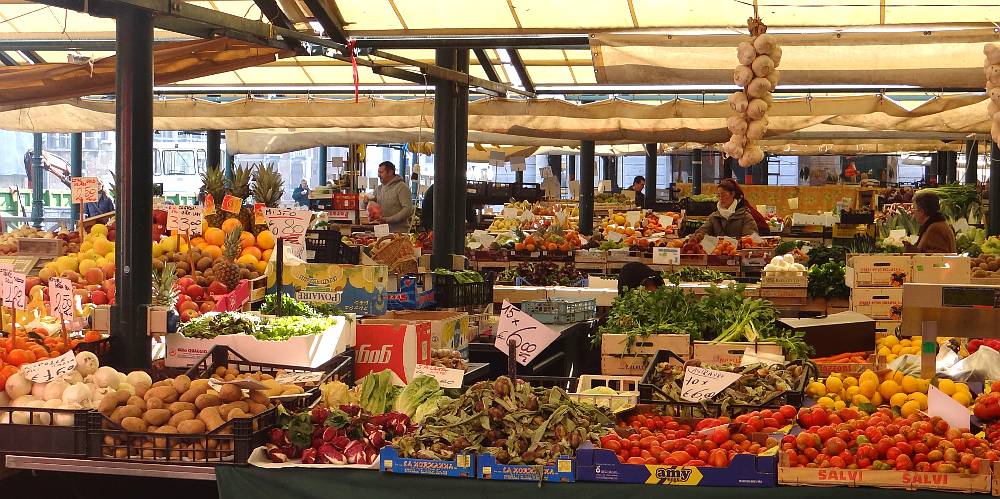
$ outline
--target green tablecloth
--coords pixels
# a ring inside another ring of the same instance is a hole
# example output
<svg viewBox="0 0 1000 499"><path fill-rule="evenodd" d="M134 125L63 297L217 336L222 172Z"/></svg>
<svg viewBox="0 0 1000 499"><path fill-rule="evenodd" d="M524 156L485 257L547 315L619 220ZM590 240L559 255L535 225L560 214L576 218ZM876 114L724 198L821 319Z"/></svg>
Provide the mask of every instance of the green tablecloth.
<svg viewBox="0 0 1000 499"><path fill-rule="evenodd" d="M353 470L299 469L291 468L278 470L249 467L226 467L216 468L219 499L276 499L280 498L313 499L348 498L355 499L384 498L415 499L421 498L434 499L509 499L513 497L520 499L540 498L551 499L604 499L619 497L632 499L648 497L662 498L667 494L685 499L733 498L746 499L838 499L861 494L867 499L936 499L957 498L953 493L920 492L872 488L816 487L780 487L775 489L691 487L676 486L667 491L664 486L633 484L613 484L580 482L569 484L539 484L528 482L511 482L382 474L377 471Z"/></svg>

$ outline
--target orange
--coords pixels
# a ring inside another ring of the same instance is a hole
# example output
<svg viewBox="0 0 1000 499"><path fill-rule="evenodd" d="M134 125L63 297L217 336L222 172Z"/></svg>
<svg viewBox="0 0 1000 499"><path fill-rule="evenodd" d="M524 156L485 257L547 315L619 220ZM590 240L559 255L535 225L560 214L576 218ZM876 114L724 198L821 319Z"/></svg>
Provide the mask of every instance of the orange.
<svg viewBox="0 0 1000 499"><path fill-rule="evenodd" d="M203 254L210 256L213 260L222 257L223 252L220 246L212 244L210 244L202 248Z"/></svg>
<svg viewBox="0 0 1000 499"><path fill-rule="evenodd" d="M228 233L232 231L237 228L242 228L242 224L239 219L235 218L227 218L223 223L221 228L224 233Z"/></svg>
<svg viewBox="0 0 1000 499"><path fill-rule="evenodd" d="M36 358L35 353L30 350L24 349L16 349L9 352L7 362L11 365L20 367L23 364L35 362Z"/></svg>
<svg viewBox="0 0 1000 499"><path fill-rule="evenodd" d="M204 234L204 238L206 242L210 245L221 246L224 242L225 232L221 229L213 227L207 229Z"/></svg>
<svg viewBox="0 0 1000 499"><path fill-rule="evenodd" d="M207 244L206 240L201 236L196 236L198 237L195 237L191 240L191 244L195 246L196 247L200 248Z"/></svg>
<svg viewBox="0 0 1000 499"><path fill-rule="evenodd" d="M91 330L85 334L84 338L84 342L94 342L99 341L103 338L100 332Z"/></svg>
<svg viewBox="0 0 1000 499"><path fill-rule="evenodd" d="M250 246L248 247L244 247L241 253L241 256L252 255L256 260L260 260L262 257L262 253L260 249L255 246Z"/></svg>
<svg viewBox="0 0 1000 499"><path fill-rule="evenodd" d="M269 261L273 250L271 249L267 249L262 252L262 255L261 260L264 261Z"/></svg>
<svg viewBox="0 0 1000 499"><path fill-rule="evenodd" d="M268 230L262 230L256 237L256 242L257 246L264 250L269 250L275 247L275 240L273 234Z"/></svg>
<svg viewBox="0 0 1000 499"><path fill-rule="evenodd" d="M259 261L255 264L256 266L257 271L262 273L265 272L267 265L268 261Z"/></svg>

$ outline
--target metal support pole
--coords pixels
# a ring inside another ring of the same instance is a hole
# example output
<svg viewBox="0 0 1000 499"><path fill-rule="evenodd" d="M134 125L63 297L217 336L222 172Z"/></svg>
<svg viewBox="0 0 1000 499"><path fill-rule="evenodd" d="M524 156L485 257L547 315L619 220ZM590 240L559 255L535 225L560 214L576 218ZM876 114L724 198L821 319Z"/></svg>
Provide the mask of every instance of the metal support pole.
<svg viewBox="0 0 1000 499"><path fill-rule="evenodd" d="M468 209L467 202L468 134L468 105L469 91L468 86L464 85L453 84L455 88L454 99L454 119L455 125L453 142L455 150L455 178L454 182L455 208L453 212L453 241L452 254L464 254L467 214ZM456 54L456 70L466 73L469 69L469 49L457 49Z"/></svg>
<svg viewBox="0 0 1000 499"><path fill-rule="evenodd" d="M645 146L645 178L646 180L644 197L645 201L644 208L654 208L655 204L657 176L657 160L658 144L654 143L647 143Z"/></svg>
<svg viewBox="0 0 1000 499"><path fill-rule="evenodd" d="M697 195L702 193L702 172L703 168L702 149L695 149L692 153L691 168L692 166L692 193Z"/></svg>
<svg viewBox="0 0 1000 499"><path fill-rule="evenodd" d="M42 199L43 192L44 172L42 168L43 135L36 132L33 136L32 175L32 224L39 229L42 225L42 220L44 216L44 207Z"/></svg>
<svg viewBox="0 0 1000 499"><path fill-rule="evenodd" d="M116 24L117 63L116 70L116 170L118 182L116 206L117 234L116 269L117 301L113 315L111 336L112 350L115 354L114 366L120 370L149 368L151 361L151 342L145 330L147 306L151 297L150 278L152 270L151 240L153 171L150 167L153 161L153 71L152 67L153 23L151 14L145 10L121 7Z"/></svg>
<svg viewBox="0 0 1000 499"><path fill-rule="evenodd" d="M1000 180L1000 148L995 141L991 143L990 168L990 173L989 194L990 206L988 212L988 235L1000 235Z"/></svg>
<svg viewBox="0 0 1000 499"><path fill-rule="evenodd" d="M568 174L568 181L577 181L577 156L573 155L569 155L567 160Z"/></svg>
<svg viewBox="0 0 1000 499"><path fill-rule="evenodd" d="M964 178L964 183L971 185L975 185L978 180L978 175L979 143L975 140L966 141L965 156L966 154L966 166Z"/></svg>
<svg viewBox="0 0 1000 499"><path fill-rule="evenodd" d="M224 174L228 179L232 179L233 175L233 171L235 166L235 155L226 153L225 158L225 167Z"/></svg>
<svg viewBox="0 0 1000 499"><path fill-rule="evenodd" d="M403 147L400 147L398 158L399 175L403 178L407 185L411 185L410 177L408 169L407 158L405 150Z"/></svg>
<svg viewBox="0 0 1000 499"><path fill-rule="evenodd" d="M957 182L957 151L944 151L946 180L947 183L953 183Z"/></svg>
<svg viewBox="0 0 1000 499"><path fill-rule="evenodd" d="M453 214L455 210L455 126L455 84L438 79L435 83L434 116L435 121L434 134L434 173L433 238L438 243L433 245L432 268L450 268L452 245L454 238ZM435 58L437 65L451 69L455 67L457 55L455 49L437 49Z"/></svg>
<svg viewBox="0 0 1000 499"><path fill-rule="evenodd" d="M524 183L524 171L519 171L515 172L515 184L520 185Z"/></svg>
<svg viewBox="0 0 1000 499"><path fill-rule="evenodd" d="M328 174L327 170L328 158L328 146L320 146L318 149L317 161L318 171L317 187L326 185Z"/></svg>
<svg viewBox="0 0 1000 499"><path fill-rule="evenodd" d="M222 165L221 148L221 130L206 130L206 159L207 165L214 168Z"/></svg>
<svg viewBox="0 0 1000 499"><path fill-rule="evenodd" d="M733 178L733 165L737 163L737 158L726 158L723 162L723 166L722 177L725 178Z"/></svg>
<svg viewBox="0 0 1000 499"><path fill-rule="evenodd" d="M82 133L72 133L70 137L70 173L71 177L82 177L83 158L82 157L82 146L83 140ZM71 217L73 225L77 224L80 218L81 205L77 203L71 203ZM77 230L81 229L79 226Z"/></svg>
<svg viewBox="0 0 1000 499"><path fill-rule="evenodd" d="M595 141L581 141L580 171L579 204L579 210L580 216L579 221L580 233L588 236L593 234L594 204L595 156Z"/></svg>

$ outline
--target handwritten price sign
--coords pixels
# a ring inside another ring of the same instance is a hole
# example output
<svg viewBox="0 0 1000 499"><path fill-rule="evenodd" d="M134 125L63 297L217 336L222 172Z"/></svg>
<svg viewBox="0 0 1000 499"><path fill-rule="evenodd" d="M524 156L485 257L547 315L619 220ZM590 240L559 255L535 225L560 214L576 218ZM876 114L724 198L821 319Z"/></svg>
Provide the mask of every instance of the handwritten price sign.
<svg viewBox="0 0 1000 499"><path fill-rule="evenodd" d="M54 379L77 368L74 351L67 351L66 353L56 358L23 365L19 368L21 373L26 379L36 383L46 383Z"/></svg>
<svg viewBox="0 0 1000 499"><path fill-rule="evenodd" d="M51 278L49 281L49 292L51 315L58 318L63 321L68 321L73 319L73 287L70 281L64 278Z"/></svg>
<svg viewBox="0 0 1000 499"><path fill-rule="evenodd" d="M179 205L168 205L168 215L166 227L169 230L176 230L182 233L200 234L202 225L203 215L203 206Z"/></svg>
<svg viewBox="0 0 1000 499"><path fill-rule="evenodd" d="M699 402L703 400L710 399L739 379L741 375L737 373L733 373L708 369L692 366L688 366L685 370L681 393L681 398L694 402Z"/></svg>
<svg viewBox="0 0 1000 499"><path fill-rule="evenodd" d="M302 209L264 208L264 216L269 229L275 237L297 243L302 242L312 216L311 211Z"/></svg>
<svg viewBox="0 0 1000 499"><path fill-rule="evenodd" d="M97 202L99 198L100 183L98 177L73 177L71 180L71 198L73 203Z"/></svg>
<svg viewBox="0 0 1000 499"><path fill-rule="evenodd" d="M26 304L25 288L26 284L26 275L14 271L11 265L0 265L0 297L2 297L2 305L18 309L26 309Z"/></svg>
<svg viewBox="0 0 1000 499"><path fill-rule="evenodd" d="M559 337L557 333L504 300L501 310L499 323L496 336L495 347L506 354L508 353L508 340L514 339L517 362L522 365L527 365Z"/></svg>

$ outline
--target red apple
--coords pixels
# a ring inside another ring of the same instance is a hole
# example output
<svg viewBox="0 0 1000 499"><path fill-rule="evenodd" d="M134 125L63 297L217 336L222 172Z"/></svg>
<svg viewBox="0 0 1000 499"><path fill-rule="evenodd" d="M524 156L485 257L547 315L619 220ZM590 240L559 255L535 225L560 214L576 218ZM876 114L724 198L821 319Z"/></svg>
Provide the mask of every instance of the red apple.
<svg viewBox="0 0 1000 499"><path fill-rule="evenodd" d="M194 279L190 277L185 276L177 280L177 286L182 290L186 290L187 288L195 283Z"/></svg>
<svg viewBox="0 0 1000 499"><path fill-rule="evenodd" d="M96 290L91 292L91 299L93 303L97 305L101 305L108 304L109 300L107 295L104 291L100 290Z"/></svg>
<svg viewBox="0 0 1000 499"><path fill-rule="evenodd" d="M229 291L227 286L219 281L212 281L208 286L208 295L226 295Z"/></svg>
<svg viewBox="0 0 1000 499"><path fill-rule="evenodd" d="M185 287L185 291L194 301L199 301L203 298L204 294L204 289L200 286L196 284L192 284L186 288Z"/></svg>
<svg viewBox="0 0 1000 499"><path fill-rule="evenodd" d="M200 311L203 313L205 313L213 311L215 306L215 303L211 301L206 301L202 303L201 302Z"/></svg>

